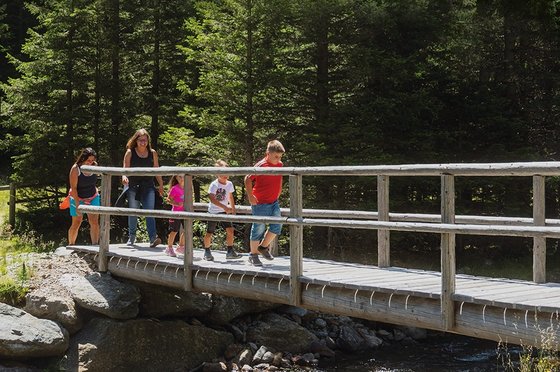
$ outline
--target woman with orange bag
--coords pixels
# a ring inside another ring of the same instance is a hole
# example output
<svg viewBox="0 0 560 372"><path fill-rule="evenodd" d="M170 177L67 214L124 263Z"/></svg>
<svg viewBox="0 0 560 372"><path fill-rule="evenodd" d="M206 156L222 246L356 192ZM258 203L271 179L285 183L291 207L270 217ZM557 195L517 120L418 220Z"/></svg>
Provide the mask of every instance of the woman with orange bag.
<svg viewBox="0 0 560 372"><path fill-rule="evenodd" d="M100 198L96 184L97 180L97 175L83 172L80 167L83 165L97 165L96 161L97 155L93 149L88 147L82 150L71 169L69 174L70 192L70 214L72 217L72 223L68 231L68 239L69 245L75 244L79 229L83 219L83 215L77 210L77 206L84 204L96 206L100 206ZM99 215L89 213L87 218L90 226L90 234L92 245L98 244L99 238Z"/></svg>

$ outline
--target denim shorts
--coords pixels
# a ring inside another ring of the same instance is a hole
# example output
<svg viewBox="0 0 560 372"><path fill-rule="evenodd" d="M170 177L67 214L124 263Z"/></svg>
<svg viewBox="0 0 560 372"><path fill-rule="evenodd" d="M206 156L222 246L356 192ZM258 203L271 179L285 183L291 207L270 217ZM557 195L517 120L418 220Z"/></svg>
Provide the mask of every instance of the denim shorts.
<svg viewBox="0 0 560 372"><path fill-rule="evenodd" d="M259 204L251 206L253 216L281 217L281 213L278 201L268 204ZM250 240L255 241L259 241L263 239L266 229L265 224L259 223L253 223L252 226L250 236ZM279 235L281 231L282 224L273 223L269 225L269 231L274 234Z"/></svg>

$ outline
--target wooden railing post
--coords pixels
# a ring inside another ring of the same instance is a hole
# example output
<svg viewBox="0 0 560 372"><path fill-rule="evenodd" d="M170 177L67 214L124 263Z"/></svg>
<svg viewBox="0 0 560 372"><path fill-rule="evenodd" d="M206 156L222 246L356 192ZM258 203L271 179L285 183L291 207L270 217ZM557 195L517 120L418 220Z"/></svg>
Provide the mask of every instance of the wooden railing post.
<svg viewBox="0 0 560 372"><path fill-rule="evenodd" d="M15 182L11 182L9 186L9 223L13 229L15 226L16 204L16 193L17 191Z"/></svg>
<svg viewBox="0 0 560 372"><path fill-rule="evenodd" d="M301 304L301 287L299 279L303 272L303 225L290 225L290 278L291 300L292 305L297 306ZM289 175L290 212L290 217L300 220L302 219L303 202L302 195L302 174Z"/></svg>
<svg viewBox="0 0 560 372"><path fill-rule="evenodd" d="M389 176L379 175L377 178L377 191L378 221L389 221ZM390 230L386 229L378 229L378 267L390 267Z"/></svg>
<svg viewBox="0 0 560 372"><path fill-rule="evenodd" d="M185 291L192 291L193 287L192 269L193 261L193 218L188 218L184 220L184 236L185 242L184 265L184 273L185 277L184 288ZM184 177L184 210L188 212L194 212L193 189L193 176L185 174Z"/></svg>
<svg viewBox="0 0 560 372"><path fill-rule="evenodd" d="M537 175L533 177L533 222L535 226L545 226L545 177ZM533 281L536 283L542 283L546 282L546 238L542 237L533 237Z"/></svg>
<svg viewBox="0 0 560 372"><path fill-rule="evenodd" d="M106 272L108 269L108 255L110 240L110 214L102 214L100 217L100 232L99 249L98 266L100 272ZM111 175L102 174L101 181L101 206L111 206Z"/></svg>
<svg viewBox="0 0 560 372"><path fill-rule="evenodd" d="M442 326L444 330L449 330L454 327L455 319L455 314L453 296L455 289L455 276L456 272L455 251L455 233L441 233L441 278L442 282L441 291L441 304ZM441 175L441 222L445 224L451 224L455 223L455 196L454 175Z"/></svg>

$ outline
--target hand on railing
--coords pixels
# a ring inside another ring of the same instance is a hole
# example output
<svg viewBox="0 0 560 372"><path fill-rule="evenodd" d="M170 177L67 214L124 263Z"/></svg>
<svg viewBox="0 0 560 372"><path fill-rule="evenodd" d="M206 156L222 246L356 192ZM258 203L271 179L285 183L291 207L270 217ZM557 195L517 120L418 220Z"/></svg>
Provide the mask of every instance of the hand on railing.
<svg viewBox="0 0 560 372"><path fill-rule="evenodd" d="M129 181L127 176L126 175L122 175L121 180L122 184L126 186L127 185L129 184Z"/></svg>

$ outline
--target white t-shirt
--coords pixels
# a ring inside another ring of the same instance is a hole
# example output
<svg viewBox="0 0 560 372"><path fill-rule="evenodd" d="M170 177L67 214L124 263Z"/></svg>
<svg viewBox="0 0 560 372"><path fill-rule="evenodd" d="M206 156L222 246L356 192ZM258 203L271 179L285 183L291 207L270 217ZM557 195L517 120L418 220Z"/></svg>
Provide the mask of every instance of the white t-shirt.
<svg viewBox="0 0 560 372"><path fill-rule="evenodd" d="M231 181L227 181L225 185L220 183L216 178L210 185L208 191L209 194L215 194L216 199L225 206L229 206L229 200L230 196L234 191L234 187ZM225 213L224 209L221 208L215 205L210 201L209 203L208 210L209 213Z"/></svg>

